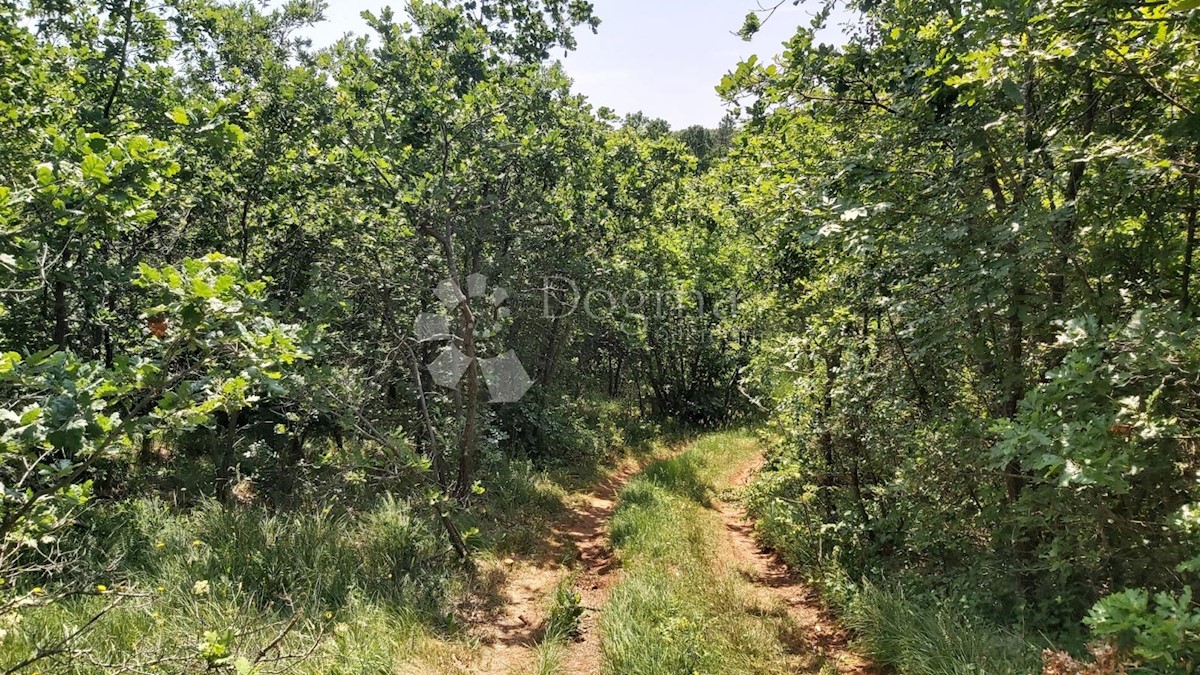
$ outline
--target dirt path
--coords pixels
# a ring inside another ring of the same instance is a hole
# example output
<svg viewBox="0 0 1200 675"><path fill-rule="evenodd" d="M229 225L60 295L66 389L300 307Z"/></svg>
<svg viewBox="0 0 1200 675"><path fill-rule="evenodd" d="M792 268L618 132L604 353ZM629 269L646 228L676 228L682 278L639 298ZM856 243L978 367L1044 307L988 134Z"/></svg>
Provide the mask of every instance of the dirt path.
<svg viewBox="0 0 1200 675"><path fill-rule="evenodd" d="M478 640L481 648L475 664L465 668L465 672L504 675L529 672L534 669L536 654L535 650L541 639L546 615L546 600L567 571L561 565L536 561L517 561L510 559L501 563L501 567L480 574L480 583L484 588L479 596L491 598L486 607L468 607L464 613L471 635Z"/></svg>
<svg viewBox="0 0 1200 675"><path fill-rule="evenodd" d="M849 648L849 633L822 608L817 592L791 571L776 553L762 550L753 538L753 525L740 505L723 500L714 503L724 521L727 544L722 553L727 563L733 565L766 602L782 606L797 626L788 639L792 650L818 654L840 673L848 675L876 675L883 672ZM736 490L749 483L760 468L762 461L760 457L738 469L731 483Z"/></svg>
<svg viewBox="0 0 1200 675"><path fill-rule="evenodd" d="M585 610L580 623L580 636L558 656L556 672L574 675L595 675L601 671L600 613L621 575L608 539L608 523L615 509L617 492L642 468L629 464L587 493L571 496L569 510L553 523L547 547L536 559L506 560L483 572L470 596L490 598L490 602L467 609L463 615L480 646L477 659L464 672L497 675L538 672L538 654L551 595L561 580L574 574L574 587L579 593ZM883 672L849 649L849 634L822 608L816 591L789 570L776 554L761 550L753 538L753 527L742 507L730 500L717 500L713 505L723 521L724 538L717 557L745 580L764 607L773 607L789 616L796 626L784 639L789 652L816 655L845 675L876 675ZM737 469L729 485L736 489L746 486L761 466L761 457L757 457Z"/></svg>
<svg viewBox="0 0 1200 675"><path fill-rule="evenodd" d="M500 675L531 672L536 669L537 647L541 641L549 598L560 581L570 575L575 575L574 587L580 594L584 612L580 622L580 634L560 659L561 668L558 672L588 674L600 673L599 610L606 604L609 592L618 577L608 539L607 525L615 506L617 492L641 468L628 465L594 488L592 492L574 497L567 513L552 526L548 553L539 560L504 560L504 567L481 575L481 584L495 586L488 595L495 598L489 610L474 610L468 620L482 647L478 664L470 672Z"/></svg>
<svg viewBox="0 0 1200 675"><path fill-rule="evenodd" d="M616 505L616 497L620 488L639 471L627 467L603 485L587 499L582 507L573 511L568 524L568 535L572 537L579 551L578 570L575 586L581 597L581 604L586 609L581 618L579 637L568 649L562 660L562 673L595 674L601 671L601 651L599 623L600 612L607 603L610 591L620 577L608 535L608 524Z"/></svg>

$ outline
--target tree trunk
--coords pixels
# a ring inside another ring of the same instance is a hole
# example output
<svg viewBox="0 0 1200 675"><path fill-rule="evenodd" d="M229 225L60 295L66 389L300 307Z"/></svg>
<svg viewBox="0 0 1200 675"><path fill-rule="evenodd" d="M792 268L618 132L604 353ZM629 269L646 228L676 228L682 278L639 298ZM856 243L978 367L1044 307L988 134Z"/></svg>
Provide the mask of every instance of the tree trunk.
<svg viewBox="0 0 1200 675"><path fill-rule="evenodd" d="M1056 229L1055 236L1056 242L1060 249L1056 269L1050 274L1049 283L1051 291L1051 309L1059 308L1063 305L1066 295L1066 280L1065 273L1070 263L1070 250L1075 242L1078 225L1078 207L1077 202L1087 165L1084 161L1076 161L1071 167L1065 192L1066 205L1070 210L1070 217L1063 220ZM1086 148L1094 130L1099 101L1099 96L1095 88L1094 77L1090 70L1084 75L1085 106L1082 131L1084 140L1083 147Z"/></svg>
<svg viewBox="0 0 1200 675"><path fill-rule="evenodd" d="M469 361L466 377L465 419L462 437L458 477L455 496L461 501L468 496L477 462L477 419L479 391L479 377L474 338L475 320L465 300L464 303L463 349L463 353Z"/></svg>
<svg viewBox="0 0 1200 675"><path fill-rule="evenodd" d="M229 488L232 481L232 463L236 441L238 425L241 409L235 409L229 412L228 424L215 460L215 469L214 482L215 496L222 501L226 501L230 495Z"/></svg>
<svg viewBox="0 0 1200 675"><path fill-rule="evenodd" d="M1188 179L1188 208L1186 222L1186 237L1184 261L1182 276L1182 288L1181 307L1186 313L1190 308L1190 282L1193 267L1196 236L1197 214L1198 205L1196 200L1195 189L1196 179L1194 177Z"/></svg>
<svg viewBox="0 0 1200 675"><path fill-rule="evenodd" d="M53 300L54 326L53 339L58 348L64 350L69 348L68 302L66 295L66 281L62 277L65 273L65 269L60 269L54 281ZM66 257L64 251L64 263Z"/></svg>

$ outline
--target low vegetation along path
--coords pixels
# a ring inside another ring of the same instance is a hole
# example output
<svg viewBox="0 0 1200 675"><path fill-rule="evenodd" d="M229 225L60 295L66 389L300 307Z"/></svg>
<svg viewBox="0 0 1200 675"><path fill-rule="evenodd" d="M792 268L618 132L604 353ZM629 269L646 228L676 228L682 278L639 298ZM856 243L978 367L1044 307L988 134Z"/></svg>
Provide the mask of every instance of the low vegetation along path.
<svg viewBox="0 0 1200 675"><path fill-rule="evenodd" d="M548 555L505 561L498 596L503 604L476 628L482 646L473 673L719 672L724 673L871 673L877 671L848 647L848 634L821 608L817 595L773 554L760 550L752 535L752 525L736 498L762 464L761 445L743 432L709 435L643 469L628 465L585 494L574 496L571 507L555 524ZM575 638L563 642L545 634L559 584L572 583L583 611Z"/></svg>

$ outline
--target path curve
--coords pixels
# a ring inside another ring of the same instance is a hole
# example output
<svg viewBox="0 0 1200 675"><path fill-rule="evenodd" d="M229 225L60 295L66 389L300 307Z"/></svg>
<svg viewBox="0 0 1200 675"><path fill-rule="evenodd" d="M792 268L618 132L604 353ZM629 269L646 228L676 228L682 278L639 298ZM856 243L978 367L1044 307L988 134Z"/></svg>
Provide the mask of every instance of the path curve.
<svg viewBox="0 0 1200 675"><path fill-rule="evenodd" d="M885 673L850 648L850 635L822 605L817 591L792 571L775 552L761 548L754 537L754 526L741 504L718 499L714 505L724 521L726 540L725 555L761 595L782 605L798 627L791 637L797 649L817 654L843 675L879 675ZM750 483L762 466L761 456L739 468L732 481L733 489L740 490Z"/></svg>

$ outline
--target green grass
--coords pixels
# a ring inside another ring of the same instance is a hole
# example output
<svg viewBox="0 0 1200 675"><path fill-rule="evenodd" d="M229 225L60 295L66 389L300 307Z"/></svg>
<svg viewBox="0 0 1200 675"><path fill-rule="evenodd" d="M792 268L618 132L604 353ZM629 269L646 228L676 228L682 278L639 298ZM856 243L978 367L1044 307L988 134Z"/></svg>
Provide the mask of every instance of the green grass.
<svg viewBox="0 0 1200 675"><path fill-rule="evenodd" d="M556 588L547 617L543 642L555 642L564 643L578 633L581 616L584 610L581 604L581 596L574 588L574 577L566 577L560 581Z"/></svg>
<svg viewBox="0 0 1200 675"><path fill-rule="evenodd" d="M625 571L623 580L615 587L601 620L604 672L616 674L739 673L791 672L797 657L788 654L780 638L790 629L787 618L757 605L745 594L745 581L719 559L723 522L708 506L715 494L727 485L733 471L758 452L753 438L741 432L706 435L678 456L654 463L620 492L618 508L611 523L611 535Z"/></svg>
<svg viewBox="0 0 1200 675"><path fill-rule="evenodd" d="M434 632L450 627L442 615L442 601L455 579L445 546L426 520L415 516L408 502L385 496L368 513L273 513L261 508L231 508L210 501L189 512L176 512L154 497L126 502L102 511L86 534L93 559L106 559L114 571L91 595L72 596L55 604L26 611L0 644L0 667L7 668L27 657L39 645L50 645L63 636L64 626L79 626L119 597L123 599L81 636L75 646L88 654L42 664L43 670L65 673L108 673L118 664L133 661L149 664L161 659L184 670L205 666L205 642L212 660L225 654L253 659L280 634L296 614L299 618L270 655L307 655L305 670L331 672L387 671L408 658L442 659ZM60 589L48 583L43 592L48 598Z"/></svg>
<svg viewBox="0 0 1200 675"><path fill-rule="evenodd" d="M960 614L945 609L922 606L898 590L883 588L864 581L850 597L845 614L846 624L860 635L859 645L880 663L890 664L900 672L916 675L1019 675L1041 671L1040 651L1023 638L986 625L978 625Z"/></svg>
<svg viewBox="0 0 1200 675"><path fill-rule="evenodd" d="M578 633L583 610L580 594L574 589L575 579L572 575L560 580L550 601L543 635L536 649L534 667L532 672L536 675L553 675L564 672L563 660L569 643Z"/></svg>
<svg viewBox="0 0 1200 675"><path fill-rule="evenodd" d="M182 509L153 494L97 505L61 544L75 562L64 575L21 584L18 595L41 583L44 602L82 584L92 591L0 617L0 673L63 637L65 626L81 626L120 596L121 601L78 638L73 647L89 652L82 658L64 656L36 664L42 673L112 673L120 664L148 666L158 659L168 673L206 670L204 654L253 659L291 625L269 656L292 655L298 672L345 673L413 671L466 672L479 648L453 616L454 602L481 591L480 582L459 565L418 489L398 483L394 488L411 494L377 494L379 486L358 483L349 490L266 505L243 506L204 500ZM487 492L454 516L463 531L479 529L471 541L479 566L509 556L538 556L545 551L551 527L575 489L592 484L625 449L617 448L608 453L542 469L523 459L498 459L483 472ZM551 611L553 633L539 652L546 673L556 668L576 618L565 591L558 594ZM658 445L645 442L643 452L657 451Z"/></svg>
<svg viewBox="0 0 1200 675"><path fill-rule="evenodd" d="M180 510L155 496L101 505L63 542L77 551L78 566L59 578L40 582L47 600L83 580L105 586L105 591L70 597L44 607L25 608L0 642L0 672L62 638L64 626L81 626L119 596L124 599L82 634L74 647L91 652L85 659L65 657L39 663L42 672L105 673L132 662L147 665L165 657L167 671L203 670L206 632L228 656L254 659L296 616L300 617L270 655L304 656L299 672L347 673L411 671L460 672L467 668L477 647L453 617L452 602L477 588L455 557L429 510L418 501L384 493L372 499L361 495L326 507L274 508L205 502ZM493 488L469 510L456 514L464 530L476 526L483 534L472 539L479 561L530 551L542 546L554 515L562 511L569 492L560 479L518 460L494 468Z"/></svg>
<svg viewBox="0 0 1200 675"><path fill-rule="evenodd" d="M559 641L549 641L541 644L537 647L534 665L531 671L532 675L556 675L565 672L564 659L567 649L566 643Z"/></svg>

